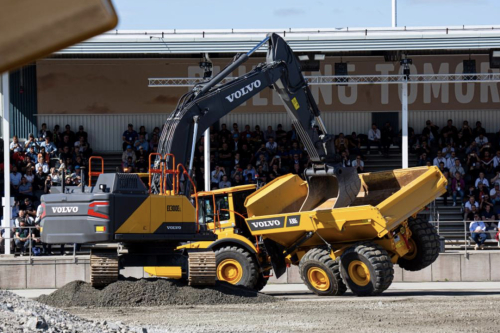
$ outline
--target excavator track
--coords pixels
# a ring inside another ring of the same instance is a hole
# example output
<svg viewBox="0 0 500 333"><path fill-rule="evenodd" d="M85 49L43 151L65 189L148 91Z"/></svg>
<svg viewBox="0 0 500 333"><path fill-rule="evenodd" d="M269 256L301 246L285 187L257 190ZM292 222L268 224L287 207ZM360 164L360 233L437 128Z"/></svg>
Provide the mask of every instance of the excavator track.
<svg viewBox="0 0 500 333"><path fill-rule="evenodd" d="M119 270L118 253L116 249L92 249L90 257L90 266L91 270L90 279L92 286L98 288L102 288L118 280Z"/></svg>
<svg viewBox="0 0 500 333"><path fill-rule="evenodd" d="M215 285L216 277L216 259L214 251L207 251L205 252L193 252L189 253L188 262L188 281L190 286Z"/></svg>

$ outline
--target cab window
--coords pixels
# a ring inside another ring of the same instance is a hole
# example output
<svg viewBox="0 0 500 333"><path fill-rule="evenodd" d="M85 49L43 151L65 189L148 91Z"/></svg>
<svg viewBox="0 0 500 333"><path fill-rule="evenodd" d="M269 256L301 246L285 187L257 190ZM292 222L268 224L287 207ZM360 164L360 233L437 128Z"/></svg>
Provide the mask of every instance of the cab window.
<svg viewBox="0 0 500 333"><path fill-rule="evenodd" d="M214 196L208 196L199 198L199 223L213 223L215 218L216 221L226 221L230 219L229 205L228 198L228 194L224 195L219 195L215 196L215 208L214 205ZM219 216L215 215L219 212Z"/></svg>

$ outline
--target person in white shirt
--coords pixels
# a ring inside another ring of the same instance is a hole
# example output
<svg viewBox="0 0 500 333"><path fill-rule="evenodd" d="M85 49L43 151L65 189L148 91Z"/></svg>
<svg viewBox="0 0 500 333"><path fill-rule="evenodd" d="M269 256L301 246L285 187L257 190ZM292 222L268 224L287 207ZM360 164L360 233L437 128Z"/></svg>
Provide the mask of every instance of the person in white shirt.
<svg viewBox="0 0 500 333"><path fill-rule="evenodd" d="M27 214L25 210L21 210L19 211L19 215L15 220L15 227L18 228L20 227L20 221L23 220L25 221L27 227L28 226L33 226L34 224L34 219L30 216Z"/></svg>
<svg viewBox="0 0 500 333"><path fill-rule="evenodd" d="M17 136L13 136L13 142L10 143L10 150L14 152L21 152L23 151L23 147L19 141Z"/></svg>
<svg viewBox="0 0 500 333"><path fill-rule="evenodd" d="M219 183L224 175L225 175L224 168L216 165L215 170L214 169L211 173L211 179L212 185L219 186Z"/></svg>
<svg viewBox="0 0 500 333"><path fill-rule="evenodd" d="M478 137L475 138L475 141L479 147L480 148L485 144L489 143L488 142L488 138L484 136L485 135L481 133Z"/></svg>
<svg viewBox="0 0 500 333"><path fill-rule="evenodd" d="M357 155L355 160L352 161L351 164L352 167L356 168L358 173L363 173L364 169L364 161L362 160L360 155Z"/></svg>
<svg viewBox="0 0 500 333"><path fill-rule="evenodd" d="M494 184L494 188L491 189L489 194L490 196L490 198L495 198L495 196L496 196L499 191L500 193L500 184L496 183Z"/></svg>
<svg viewBox="0 0 500 333"><path fill-rule="evenodd" d="M447 161L444 166L451 170L456 164L455 163L456 159L457 161L458 159L456 156L456 154L454 150L450 155L448 159L447 157ZM460 166L460 161L459 164Z"/></svg>
<svg viewBox="0 0 500 333"><path fill-rule="evenodd" d="M378 146L378 151L380 155L381 153L381 133L380 131L375 123L373 123L371 128L368 132L368 136L367 153L370 154L370 146Z"/></svg>
<svg viewBox="0 0 500 333"><path fill-rule="evenodd" d="M483 184L485 187L489 188L489 183L487 179L485 178L485 174L482 172L479 173L479 178L476 179L475 183L475 187L478 188L479 184Z"/></svg>
<svg viewBox="0 0 500 333"><path fill-rule="evenodd" d="M476 202L474 197L470 197L468 202L465 205L465 217L472 209L473 204L475 206L477 207L475 208L479 208L479 206L478 202Z"/></svg>
<svg viewBox="0 0 500 333"><path fill-rule="evenodd" d="M497 150L496 155L497 156L493 157L493 166L496 170L500 169L500 150Z"/></svg>
<svg viewBox="0 0 500 333"><path fill-rule="evenodd" d="M474 249L476 250L480 249L483 250L484 248L484 243L487 238L486 230L486 226L484 222L480 220L479 214L477 213L475 214L474 215L474 221L470 223L470 225L469 229L471 234L471 238L473 239L476 244Z"/></svg>
<svg viewBox="0 0 500 333"><path fill-rule="evenodd" d="M439 165L442 161L446 167L447 163L446 158L445 159L442 155L442 151L438 151L437 153L437 157L433 159L433 165L439 167Z"/></svg>
<svg viewBox="0 0 500 333"><path fill-rule="evenodd" d="M35 166L35 167L37 171L39 167L42 167L42 170L44 174L48 174L50 170L49 171L49 166L44 160L42 156L41 155L38 159L38 163Z"/></svg>
<svg viewBox="0 0 500 333"><path fill-rule="evenodd" d="M454 160L454 165L451 167L449 167L450 173L451 175L455 175L457 171L458 172L463 176L465 175L465 171L461 165L460 161L458 158Z"/></svg>
<svg viewBox="0 0 500 333"><path fill-rule="evenodd" d="M265 146L271 153L272 154L274 154L276 151L278 146L276 142L275 142L273 137L269 137L268 140L268 141Z"/></svg>

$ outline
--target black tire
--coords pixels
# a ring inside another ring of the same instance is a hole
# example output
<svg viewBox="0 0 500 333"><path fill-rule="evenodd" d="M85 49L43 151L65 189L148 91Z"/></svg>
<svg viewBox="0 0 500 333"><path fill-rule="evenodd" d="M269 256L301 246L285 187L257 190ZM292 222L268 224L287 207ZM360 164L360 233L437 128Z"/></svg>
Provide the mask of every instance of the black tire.
<svg viewBox="0 0 500 333"><path fill-rule="evenodd" d="M258 266L251 253L250 253L244 249L234 246L228 246L217 249L215 252L216 257L217 273L217 278L219 281L219 266L224 260L231 259L237 261L241 266L242 270L242 274L240 280L233 284L251 289L255 288L258 278ZM232 282L226 281L230 284Z"/></svg>
<svg viewBox="0 0 500 333"><path fill-rule="evenodd" d="M261 291L267 284L269 280L270 271L268 270L269 271L264 271L264 272L259 274L256 284L254 288L257 291Z"/></svg>
<svg viewBox="0 0 500 333"><path fill-rule="evenodd" d="M308 251L301 259L299 265L300 276L307 287L318 296L340 296L344 294L347 288L341 278L339 270L339 261L331 258L328 250L320 248L315 248ZM321 290L315 287L309 280L309 271L314 268L318 268L325 272L327 276L329 284L328 288L325 290Z"/></svg>
<svg viewBox="0 0 500 333"><path fill-rule="evenodd" d="M411 252L409 255L399 258L397 263L402 268L409 271L418 271L432 264L436 260L439 255L440 248L439 237L435 228L427 220L419 218L410 218L408 221L408 226L412 234L411 238L416 246L416 253Z"/></svg>
<svg viewBox="0 0 500 333"><path fill-rule="evenodd" d="M355 295L360 296L370 296L379 295L391 285L394 275L393 265L387 251L377 244L370 242L364 242L356 244L345 251L341 257L340 262L340 272L344 282ZM352 263L354 268L360 265L368 269L369 275L366 274L365 280L361 283L355 281L356 277L350 276L349 268Z"/></svg>

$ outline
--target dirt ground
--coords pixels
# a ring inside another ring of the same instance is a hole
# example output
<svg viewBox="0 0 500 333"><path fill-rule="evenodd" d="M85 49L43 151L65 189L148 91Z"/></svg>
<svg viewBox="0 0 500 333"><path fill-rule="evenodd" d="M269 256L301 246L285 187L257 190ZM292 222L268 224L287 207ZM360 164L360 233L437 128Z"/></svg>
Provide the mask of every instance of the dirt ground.
<svg viewBox="0 0 500 333"><path fill-rule="evenodd" d="M470 296L394 297L375 298L309 298L303 299L293 298L272 303L252 304L176 306L123 308L75 308L65 309L72 313L88 319L121 321L129 325L146 325L167 332L319 332L460 332L498 332L500 325L500 318L498 310L500 306L500 295L485 295Z"/></svg>

